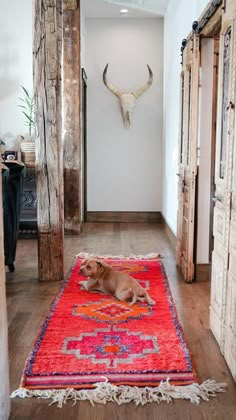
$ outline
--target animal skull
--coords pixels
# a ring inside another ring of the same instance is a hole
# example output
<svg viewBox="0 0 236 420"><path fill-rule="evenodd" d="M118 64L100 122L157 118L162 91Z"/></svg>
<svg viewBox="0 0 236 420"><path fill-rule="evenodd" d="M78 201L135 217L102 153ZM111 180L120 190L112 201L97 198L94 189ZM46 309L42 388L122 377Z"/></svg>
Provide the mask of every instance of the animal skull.
<svg viewBox="0 0 236 420"><path fill-rule="evenodd" d="M153 81L153 74L151 68L147 65L149 73L149 78L147 82L143 85L132 92L128 93L125 93L120 90L110 83L107 79L107 74L108 64L107 64L103 72L103 81L106 87L116 96L117 96L121 109L124 124L126 128L130 126L131 122L132 113L136 103L136 99L142 95L151 85Z"/></svg>

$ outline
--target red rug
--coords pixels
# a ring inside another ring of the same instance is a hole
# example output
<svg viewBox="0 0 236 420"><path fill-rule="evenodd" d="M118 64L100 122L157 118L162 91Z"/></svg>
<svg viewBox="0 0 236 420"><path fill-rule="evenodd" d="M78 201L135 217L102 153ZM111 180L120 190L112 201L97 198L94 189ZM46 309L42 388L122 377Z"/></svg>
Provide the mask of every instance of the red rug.
<svg viewBox="0 0 236 420"><path fill-rule="evenodd" d="M169 402L175 399L186 399L198 405L201 400L207 401L218 392L224 392L227 384L217 383L213 380L206 380L201 384L196 383L196 375L193 368L189 350L184 339L162 262L153 256L124 258L106 257L106 261L118 270L125 271L138 280L143 287L147 288L152 299L156 301L156 306L150 306L145 303L139 303L132 306L97 292L92 293L82 290L78 283L83 277L79 276L78 271L83 257L77 258L60 292L53 303L25 366L20 388L12 392L11 397L52 399L50 404L56 403L61 408L68 400L79 401L89 400L91 404L113 402L120 404L132 402L143 405L150 402Z"/></svg>
<svg viewBox="0 0 236 420"><path fill-rule="evenodd" d="M21 383L21 387L29 389L62 388L90 388L96 383L107 381L117 385L124 384L142 386L154 386L168 379L175 384L190 384L196 381L196 375L192 365L190 353L183 336L183 332L177 316L166 274L162 263L158 258L144 259L122 259L110 258L105 261L118 270L125 271L138 280L143 287L147 288L152 299L156 301L156 306L150 306L145 303L139 303L132 306L102 293L84 291L78 283L83 277L79 276L78 272L82 259L77 257L72 269L66 280L62 289L54 301L27 361Z"/></svg>

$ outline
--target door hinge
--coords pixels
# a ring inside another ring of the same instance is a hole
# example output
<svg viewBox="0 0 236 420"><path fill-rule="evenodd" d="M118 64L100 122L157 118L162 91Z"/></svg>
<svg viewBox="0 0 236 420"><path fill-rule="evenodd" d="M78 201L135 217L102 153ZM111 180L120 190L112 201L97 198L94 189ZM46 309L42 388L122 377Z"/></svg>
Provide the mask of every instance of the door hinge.
<svg viewBox="0 0 236 420"><path fill-rule="evenodd" d="M226 10L226 0L223 0L222 9L222 10L225 14Z"/></svg>
<svg viewBox="0 0 236 420"><path fill-rule="evenodd" d="M227 264L227 272L229 270L230 260L230 253L228 253Z"/></svg>

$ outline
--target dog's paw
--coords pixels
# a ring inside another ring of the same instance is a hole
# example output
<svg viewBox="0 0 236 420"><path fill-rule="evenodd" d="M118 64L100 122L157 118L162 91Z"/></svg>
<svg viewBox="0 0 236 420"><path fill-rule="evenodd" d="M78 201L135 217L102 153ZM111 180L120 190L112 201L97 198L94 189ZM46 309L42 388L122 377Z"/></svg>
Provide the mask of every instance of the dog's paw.
<svg viewBox="0 0 236 420"><path fill-rule="evenodd" d="M156 302L152 299L148 301L148 304L152 306L156 305Z"/></svg>
<svg viewBox="0 0 236 420"><path fill-rule="evenodd" d="M87 281L80 281L77 283L81 286L82 290L87 290Z"/></svg>

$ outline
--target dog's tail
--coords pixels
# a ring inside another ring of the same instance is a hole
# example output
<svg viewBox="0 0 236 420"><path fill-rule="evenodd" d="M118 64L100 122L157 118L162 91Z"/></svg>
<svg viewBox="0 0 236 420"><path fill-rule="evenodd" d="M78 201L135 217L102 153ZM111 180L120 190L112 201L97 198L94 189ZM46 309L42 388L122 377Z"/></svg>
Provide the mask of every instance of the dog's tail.
<svg viewBox="0 0 236 420"><path fill-rule="evenodd" d="M133 295L132 300L130 303L130 307L131 306L135 303L136 303L137 299L137 292L135 288L129 288L129 290L132 294Z"/></svg>

